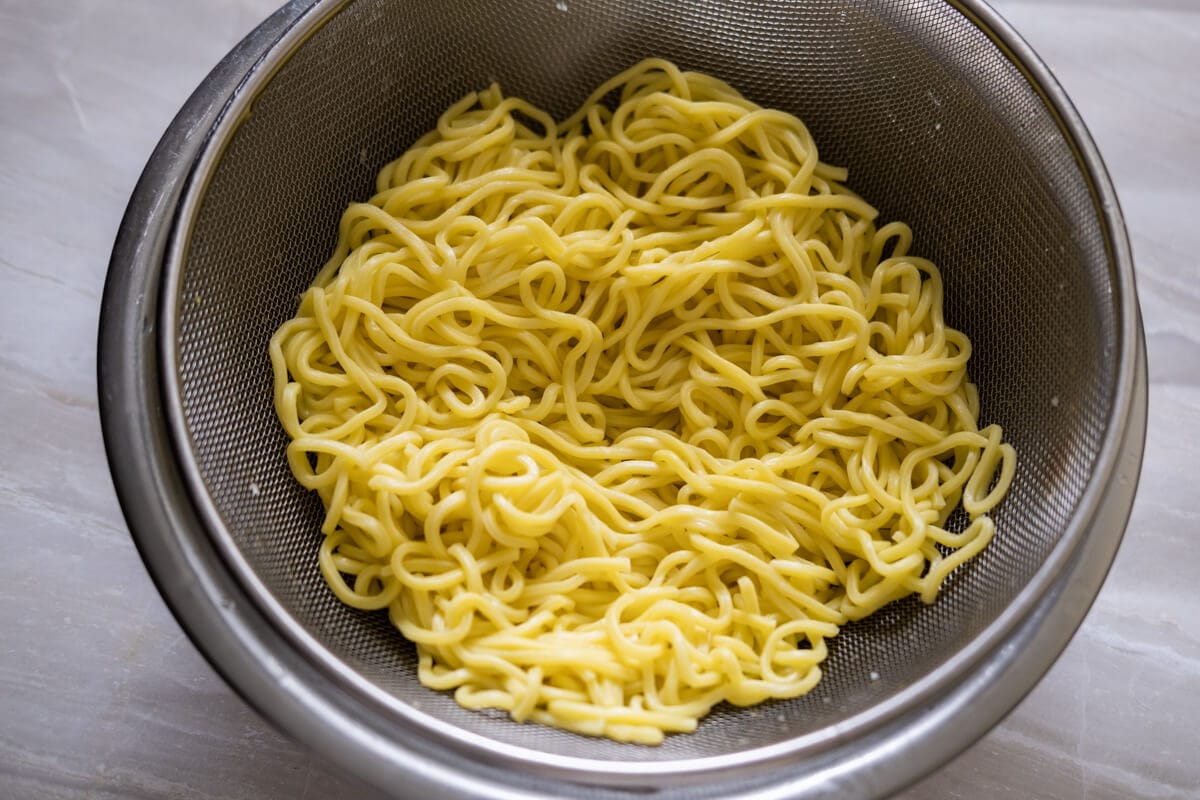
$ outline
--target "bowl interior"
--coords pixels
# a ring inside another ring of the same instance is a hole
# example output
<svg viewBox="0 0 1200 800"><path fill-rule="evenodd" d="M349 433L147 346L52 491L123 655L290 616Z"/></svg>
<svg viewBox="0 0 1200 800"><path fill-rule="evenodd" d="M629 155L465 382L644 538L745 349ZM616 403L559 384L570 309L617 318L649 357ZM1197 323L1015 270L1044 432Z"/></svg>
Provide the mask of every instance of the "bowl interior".
<svg viewBox="0 0 1200 800"><path fill-rule="evenodd" d="M698 758L760 747L828 728L887 699L927 674L970 642L1024 589L1075 513L1108 425L1116 365L1117 313L1104 234L1088 183L1055 118L1018 68L965 15L946 2L817 0L795 5L756 0L681 3L674 0L461 0L451 13L436 0L356 0L334 14L300 44L268 81L226 142L195 214L174 301L177 329L166 333L176 350L186 452L240 557L289 615L335 656L395 702L422 710L446 725L549 753L618 761ZM995 516L998 534L984 553L949 577L938 603L928 608L912 597L847 628L833 642L823 681L806 697L745 710L719 706L692 735L671 737L659 748L633 747L509 721L500 713L464 711L448 695L425 689L416 680L414 651L385 617L344 608L326 588L316 568L320 501L294 483L284 460L285 436L273 416L267 342L333 248L338 218L346 203L369 197L375 172L434 124L439 113L466 93L498 80L504 89L565 117L600 81L652 54L717 75L760 104L797 113L811 129L825 161L850 167L850 186L881 210L881 220L905 219L915 230L914 253L934 259L944 273L948 321L973 340L970 374L981 391L984 422L1000 422L1020 455L1016 482Z"/></svg>

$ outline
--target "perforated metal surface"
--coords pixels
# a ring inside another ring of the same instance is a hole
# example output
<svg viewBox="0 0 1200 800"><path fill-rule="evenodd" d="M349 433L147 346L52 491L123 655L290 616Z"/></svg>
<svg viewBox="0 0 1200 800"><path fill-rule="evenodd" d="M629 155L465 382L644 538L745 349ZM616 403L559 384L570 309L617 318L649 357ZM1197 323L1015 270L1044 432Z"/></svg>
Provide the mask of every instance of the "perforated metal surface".
<svg viewBox="0 0 1200 800"><path fill-rule="evenodd" d="M308 38L268 83L227 145L198 209L178 286L177 362L185 422L204 487L241 553L281 606L348 667L403 702L485 737L552 753L622 761L692 758L764 746L828 727L880 702L926 675L976 637L1027 584L1075 513L1105 434L1112 404L1117 318L1105 238L1088 184L1054 118L1033 88L993 42L950 4L917 0L675 2L671 0L464 0L460 2L356 0ZM950 577L938 603L929 608L910 598L846 629L833 641L822 684L804 698L747 709L717 708L692 735L670 737L660 748L639 748L506 721L504 715L463 711L451 698L418 685L412 649L381 614L362 614L339 604L316 571L320 501L295 485L284 460L285 437L273 417L267 342L333 247L338 219L346 203L367 197L376 171L432 126L448 104L492 81L564 117L599 82L651 54L717 75L759 103L797 113L812 130L824 160L850 167L849 185L881 210L881 220L902 219L913 225L916 253L935 259L944 273L948 319L974 342L970 371L981 391L984 422L1000 422L1019 453L1018 478L996 517L998 535L986 552Z"/></svg>

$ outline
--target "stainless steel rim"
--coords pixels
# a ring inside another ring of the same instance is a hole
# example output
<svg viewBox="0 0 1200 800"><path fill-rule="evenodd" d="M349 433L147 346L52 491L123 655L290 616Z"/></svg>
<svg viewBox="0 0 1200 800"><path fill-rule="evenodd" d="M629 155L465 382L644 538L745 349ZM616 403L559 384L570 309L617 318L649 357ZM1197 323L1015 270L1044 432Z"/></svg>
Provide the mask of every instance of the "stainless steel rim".
<svg viewBox="0 0 1200 800"><path fill-rule="evenodd" d="M553 757L445 728L354 676L283 612L238 553L187 457L190 442L181 417L176 371L174 283L180 275L191 218L222 149L255 95L303 38L344 5L344 0L298 0L282 8L233 51L202 84L167 131L134 192L114 250L101 317L98 370L105 439L115 483L137 545L163 595L199 647L244 697L290 734L380 785L454 792L463 796L542 796L562 791L560 780L643 787L664 780L728 781L743 796L869 796L894 790L961 751L1009 711L1054 661L1087 611L1114 556L1132 504L1144 438L1146 377L1130 249L1115 194L1092 139L1060 86L1024 41L983 2L963 0L954 5L983 28L1041 92L1077 153L1104 217L1122 318L1118 374L1110 431L1081 505L1091 513L1078 516L1024 592L979 638L925 679L840 728L734 756L642 764ZM416 725L399 739L385 712L401 714ZM504 764L535 770L517 780ZM461 754L471 754L480 763L464 764Z"/></svg>

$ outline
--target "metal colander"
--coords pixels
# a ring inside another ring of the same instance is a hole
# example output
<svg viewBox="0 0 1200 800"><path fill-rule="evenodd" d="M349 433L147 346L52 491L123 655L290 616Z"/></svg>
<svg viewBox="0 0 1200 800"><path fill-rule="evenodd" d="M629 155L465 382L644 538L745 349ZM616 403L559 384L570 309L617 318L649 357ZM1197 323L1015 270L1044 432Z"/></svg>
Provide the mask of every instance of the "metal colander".
<svg viewBox="0 0 1200 800"><path fill-rule="evenodd" d="M168 131L136 191L115 249L102 319L99 380L110 463L132 530L159 588L203 651L252 704L298 738L394 793L478 796L876 796L913 780L961 750L1009 710L1059 654L1099 587L1128 517L1144 435L1142 345L1128 244L1107 176L1076 113L1028 47L981 2L925 0L693 0L357 0L291 2L252 34L206 80ZM450 103L493 82L563 118L600 82L649 55L717 75L760 104L795 112L810 127L825 161L850 167L850 187L915 232L914 251L939 263L945 280L946 316L975 344L969 372L980 388L983 422L999 422L1020 455L1014 488L994 516L998 533L987 551L952 574L933 607L910 598L846 628L831 642L824 680L807 696L746 709L718 706L691 735L670 736L659 748L627 745L509 721L504 713L471 712L417 683L414 651L385 616L347 609L328 591L317 569L321 505L294 482L285 460L286 438L273 413L267 343L333 248L340 211L371 194L375 173L427 130Z"/></svg>

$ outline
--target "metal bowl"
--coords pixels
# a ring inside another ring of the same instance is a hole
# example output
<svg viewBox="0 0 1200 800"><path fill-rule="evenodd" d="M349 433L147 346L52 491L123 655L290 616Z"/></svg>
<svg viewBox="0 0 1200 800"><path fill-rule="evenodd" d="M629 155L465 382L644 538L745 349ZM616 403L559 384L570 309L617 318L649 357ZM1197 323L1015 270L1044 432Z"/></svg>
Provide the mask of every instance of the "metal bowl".
<svg viewBox="0 0 1200 800"><path fill-rule="evenodd" d="M158 587L199 648L248 701L289 734L385 790L405 796L522 797L871 797L893 792L951 758L1008 713L1061 652L1095 596L1118 546L1132 503L1146 428L1144 352L1128 241L1110 181L1076 111L1031 49L987 6L975 0L813 0L800 4L752 0L464 0L450 5L428 0L296 0L268 19L215 68L165 133L132 197L114 251L104 298L99 345L101 408L110 464L130 529ZM848 627L833 640L823 682L807 696L746 709L718 706L693 733L651 748L593 739L462 708L416 681L414 652L383 616L344 608L324 586L316 567L320 502L293 482L284 458L285 436L273 417L267 341L329 254L344 205L369 196L372 177L462 95L498 79L505 90L565 116L601 81L650 54L722 77L762 105L793 111L809 125L826 161L850 167L850 185L890 218L912 223L916 252L934 259L944 271L947 320L973 339L971 374L981 390L984 422L1000 422L1020 454L1017 481L996 515L997 537L984 553L951 575L938 602L928 608L912 597Z"/></svg>

